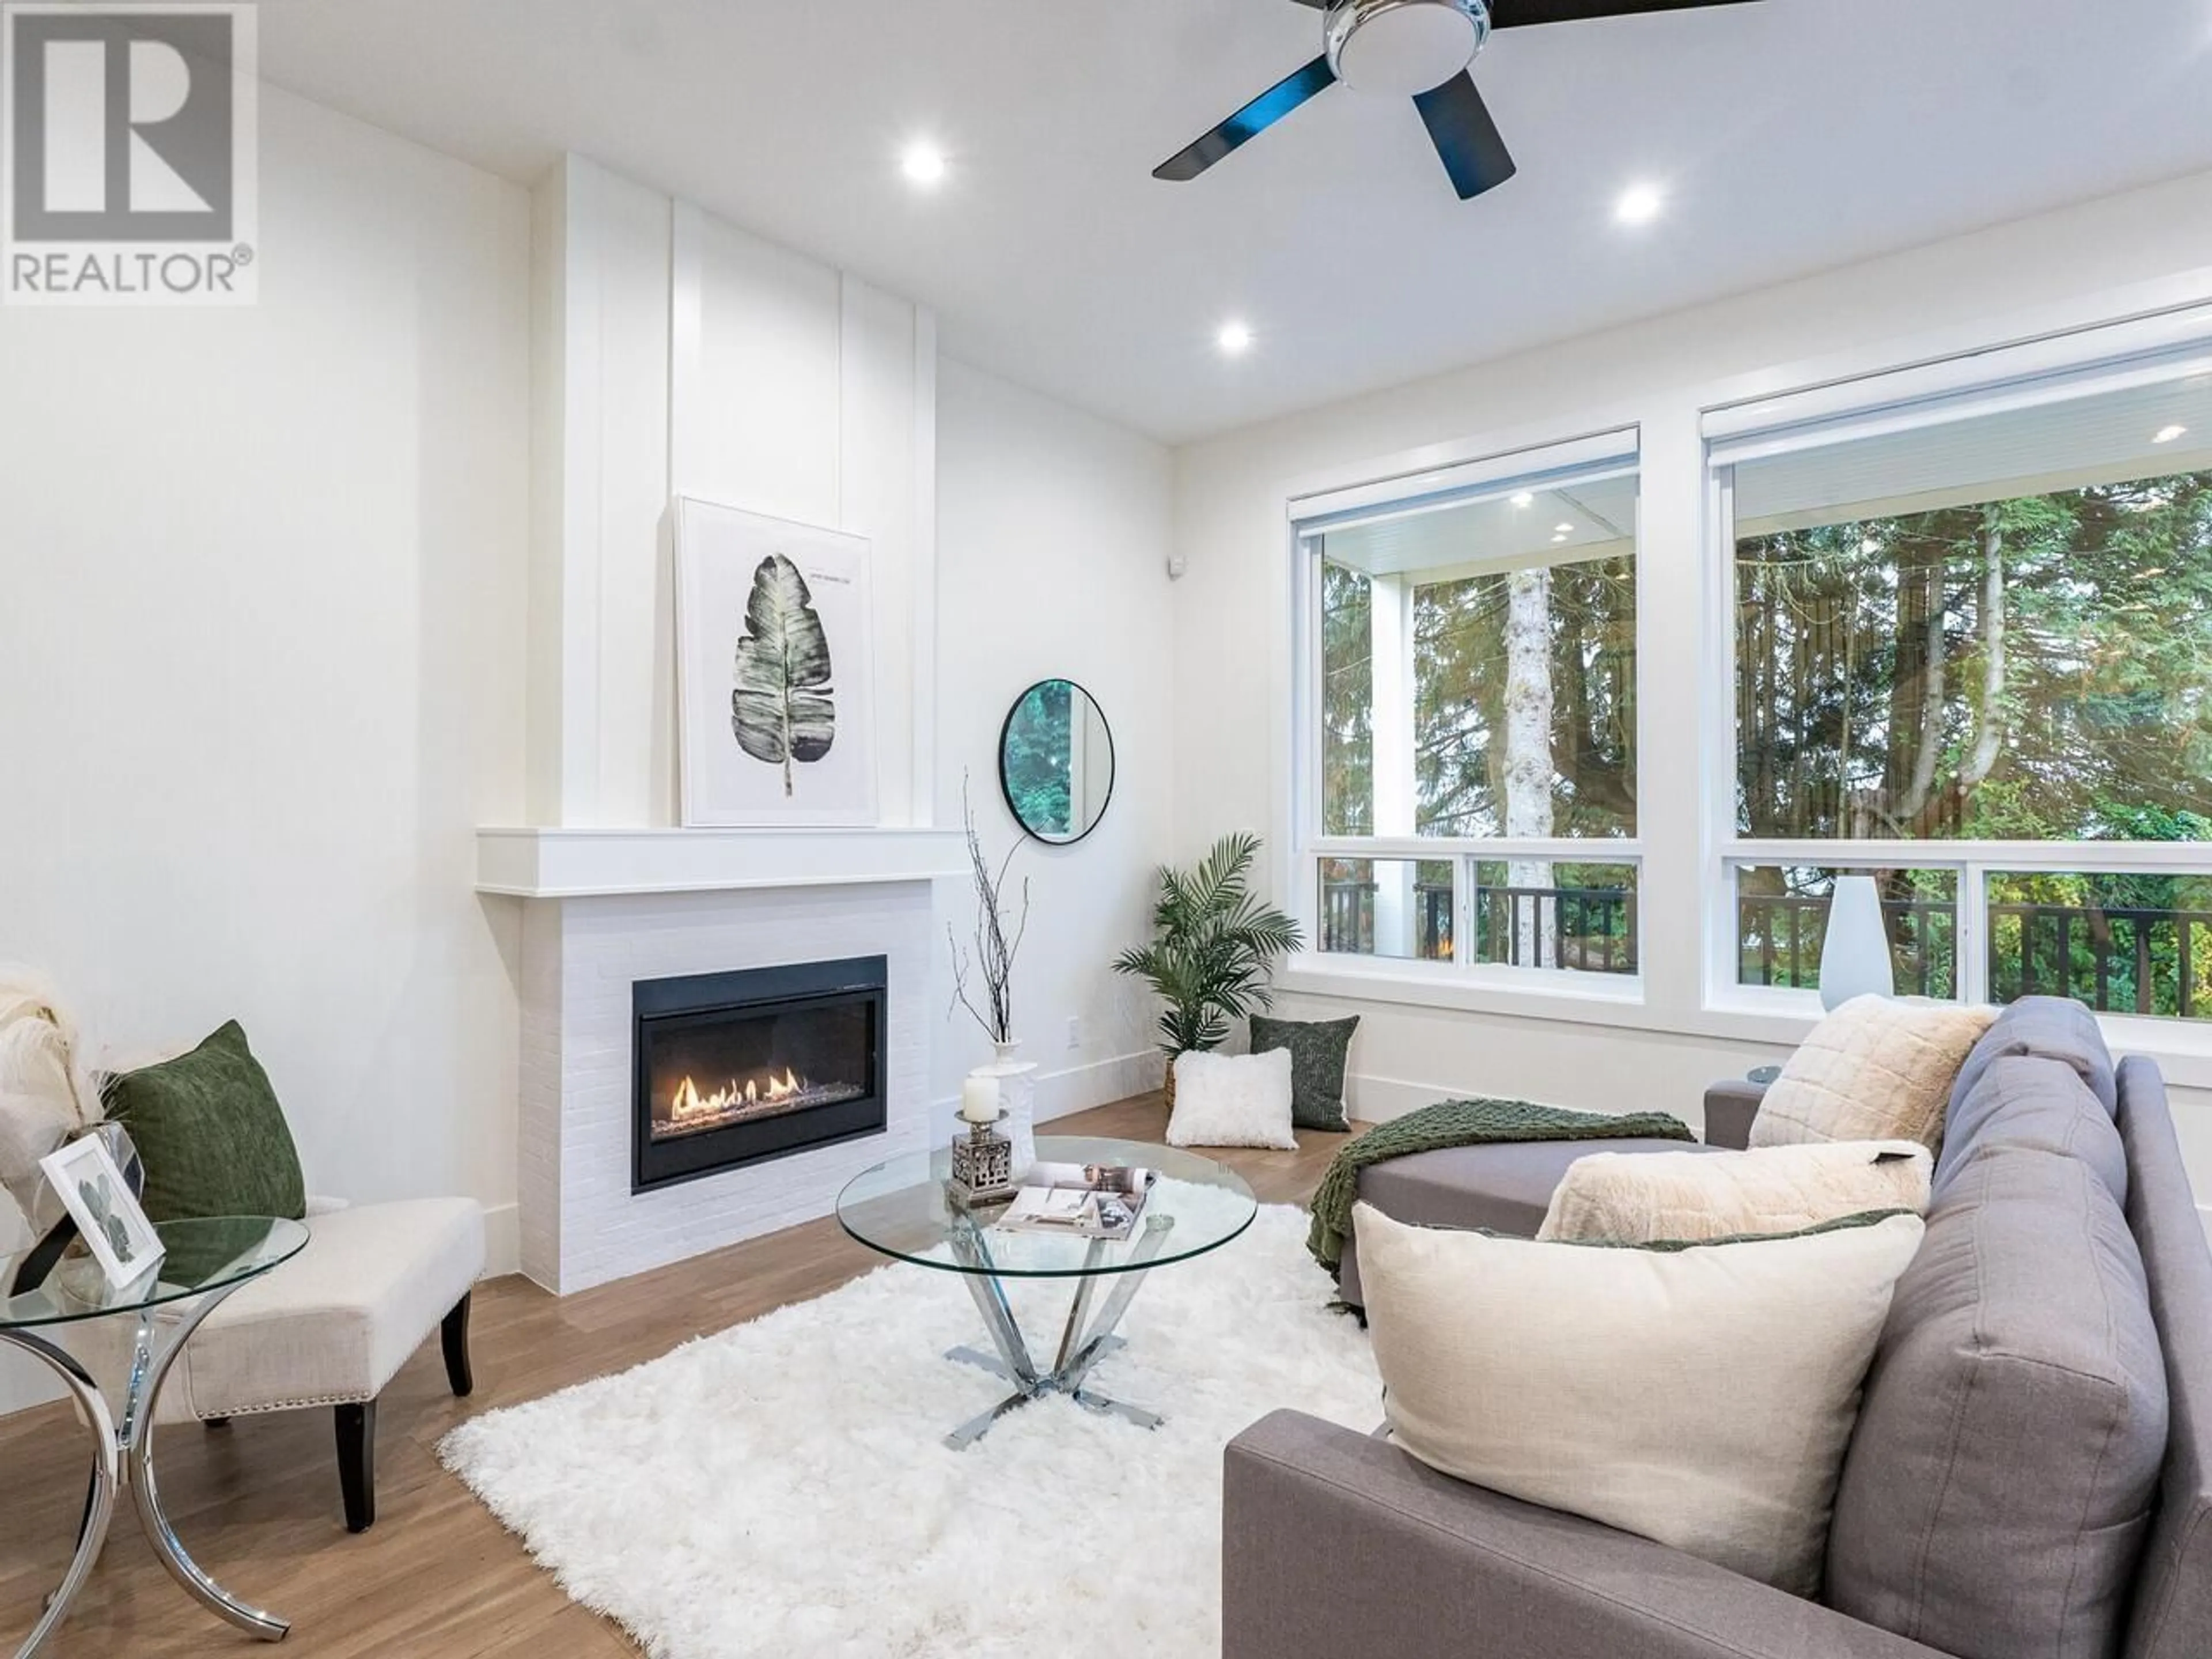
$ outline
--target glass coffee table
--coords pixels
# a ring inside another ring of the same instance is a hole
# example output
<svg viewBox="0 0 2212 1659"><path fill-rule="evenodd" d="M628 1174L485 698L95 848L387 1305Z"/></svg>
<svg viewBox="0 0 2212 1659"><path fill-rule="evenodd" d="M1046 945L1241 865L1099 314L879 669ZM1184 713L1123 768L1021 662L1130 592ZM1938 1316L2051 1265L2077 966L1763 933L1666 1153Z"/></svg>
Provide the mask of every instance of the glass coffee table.
<svg viewBox="0 0 2212 1659"><path fill-rule="evenodd" d="M102 1552L120 1486L129 1486L142 1528L166 1570L203 1606L242 1631L270 1641L282 1638L288 1623L232 1598L185 1554L160 1505L152 1459L155 1406L173 1363L200 1322L230 1293L295 1255L308 1241L308 1230L297 1221L269 1218L222 1218L155 1224L166 1255L151 1276L120 1291L112 1287L90 1257L64 1258L37 1288L0 1297L0 1343L32 1354L53 1370L69 1391L94 1439L94 1462L76 1551L61 1583L17 1657L30 1659L63 1620ZM96 1383L76 1358L43 1333L92 1318L137 1315L137 1340L119 1425ZM156 1310L198 1297L166 1331ZM0 1289L11 1283L22 1258L0 1258Z"/></svg>
<svg viewBox="0 0 2212 1659"><path fill-rule="evenodd" d="M1143 1167L1158 1174L1132 1237L1118 1241L1059 1234L993 1230L991 1223L1003 1206L981 1206L973 1214L953 1200L948 1189L950 1148L892 1159L860 1173L837 1199L837 1217L849 1236L876 1251L921 1267L958 1274L974 1298L997 1353L955 1347L946 1357L1000 1376L1014 1389L1006 1400L945 1437L955 1450L971 1445L1006 1414L1048 1395L1061 1395L1095 1412L1112 1413L1149 1429L1164 1420L1153 1413L1109 1398L1088 1383L1094 1366L1123 1343L1115 1334L1145 1277L1154 1269L1207 1254L1243 1234L1255 1217L1258 1202L1240 1176L1212 1159L1162 1146L1111 1139L1039 1136L1035 1145L1040 1162ZM1034 1358L1008 1303L1007 1280L1070 1280L1073 1301L1048 1368Z"/></svg>

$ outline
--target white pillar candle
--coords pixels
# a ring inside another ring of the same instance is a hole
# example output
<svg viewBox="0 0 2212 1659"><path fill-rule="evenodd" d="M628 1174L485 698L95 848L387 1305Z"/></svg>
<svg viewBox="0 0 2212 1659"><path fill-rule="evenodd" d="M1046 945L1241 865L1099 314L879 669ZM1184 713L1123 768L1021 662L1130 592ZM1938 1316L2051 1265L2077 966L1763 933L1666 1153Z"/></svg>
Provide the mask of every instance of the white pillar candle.
<svg viewBox="0 0 2212 1659"><path fill-rule="evenodd" d="M960 1115L965 1121L978 1124L995 1123L999 1116L1000 1107L998 1079L987 1077L969 1076L963 1083Z"/></svg>

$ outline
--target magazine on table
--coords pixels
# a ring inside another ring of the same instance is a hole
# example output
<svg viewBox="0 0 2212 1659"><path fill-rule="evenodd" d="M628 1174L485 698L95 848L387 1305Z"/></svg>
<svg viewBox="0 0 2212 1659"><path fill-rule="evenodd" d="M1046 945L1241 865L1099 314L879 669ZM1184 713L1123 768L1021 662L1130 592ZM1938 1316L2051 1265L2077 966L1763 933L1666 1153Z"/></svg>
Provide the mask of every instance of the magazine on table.
<svg viewBox="0 0 2212 1659"><path fill-rule="evenodd" d="M1045 1162L1034 1164L1023 1178L1012 1200L994 1224L1006 1230L1065 1233L1089 1238L1126 1239L1133 1233L1157 1174L1152 1170L1123 1166Z"/></svg>

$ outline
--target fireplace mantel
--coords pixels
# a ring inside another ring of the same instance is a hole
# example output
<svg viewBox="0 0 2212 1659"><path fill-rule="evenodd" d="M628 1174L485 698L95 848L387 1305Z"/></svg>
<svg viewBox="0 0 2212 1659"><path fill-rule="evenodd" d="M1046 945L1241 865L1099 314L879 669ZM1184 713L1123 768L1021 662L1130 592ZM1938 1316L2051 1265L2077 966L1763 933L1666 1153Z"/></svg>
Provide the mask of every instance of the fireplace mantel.
<svg viewBox="0 0 2212 1659"><path fill-rule="evenodd" d="M525 898L568 898L919 882L966 873L964 837L957 830L908 829L704 830L647 829L485 829L478 830L477 891Z"/></svg>

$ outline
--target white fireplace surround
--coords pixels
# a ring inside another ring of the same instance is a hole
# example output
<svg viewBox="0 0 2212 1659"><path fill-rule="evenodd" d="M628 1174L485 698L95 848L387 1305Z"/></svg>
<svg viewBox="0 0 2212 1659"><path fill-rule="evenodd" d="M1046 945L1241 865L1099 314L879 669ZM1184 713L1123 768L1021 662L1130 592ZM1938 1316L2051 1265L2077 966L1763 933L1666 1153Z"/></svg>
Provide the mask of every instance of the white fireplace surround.
<svg viewBox="0 0 2212 1659"><path fill-rule="evenodd" d="M937 939L932 882L963 868L961 836L944 831L485 831L479 837L479 889L523 897L518 1194L520 1267L531 1279L562 1296L828 1214L842 1184L862 1168L928 1144L930 957ZM637 1194L631 1190L634 981L878 954L887 959L886 1132Z"/></svg>

